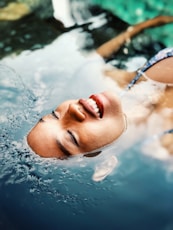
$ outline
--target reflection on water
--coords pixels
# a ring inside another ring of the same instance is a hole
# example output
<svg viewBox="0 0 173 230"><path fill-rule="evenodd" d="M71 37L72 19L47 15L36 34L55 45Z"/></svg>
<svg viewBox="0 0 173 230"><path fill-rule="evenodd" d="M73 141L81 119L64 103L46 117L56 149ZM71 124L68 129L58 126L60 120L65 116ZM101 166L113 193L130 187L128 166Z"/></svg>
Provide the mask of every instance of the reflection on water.
<svg viewBox="0 0 173 230"><path fill-rule="evenodd" d="M75 71L86 60L86 52L81 51L85 44L85 40L89 35L94 43L102 29L86 31L79 29L62 34L43 48L35 51L24 51L18 55L1 58L0 71L0 120L1 124L0 143L0 220L0 228L5 229L58 229L69 229L69 227L87 229L93 228L100 229L150 229L169 230L173 229L172 215L173 211L173 203L172 188L173 184L172 159L160 161L141 153L141 147L140 142L130 146L130 140L121 139L115 147L95 158L84 158L80 156L66 161L58 161L54 159L42 159L31 152L28 147L25 140L26 134L35 122L44 114L51 111L57 104L68 97L75 96L73 89L78 85L79 89L83 89L83 82L79 75L74 76ZM92 176L96 167L113 155L118 157L118 163L113 172L104 180L98 183L92 181ZM129 56L125 56L122 49L116 58L116 65L122 67L126 65ZM153 53L163 45L159 40L150 52ZM111 34L116 33L109 23ZM145 49L140 55L147 58ZM128 49L135 53L134 45ZM154 41L146 36L149 43ZM85 93L89 93L89 87ZM126 145L126 148L119 148Z"/></svg>

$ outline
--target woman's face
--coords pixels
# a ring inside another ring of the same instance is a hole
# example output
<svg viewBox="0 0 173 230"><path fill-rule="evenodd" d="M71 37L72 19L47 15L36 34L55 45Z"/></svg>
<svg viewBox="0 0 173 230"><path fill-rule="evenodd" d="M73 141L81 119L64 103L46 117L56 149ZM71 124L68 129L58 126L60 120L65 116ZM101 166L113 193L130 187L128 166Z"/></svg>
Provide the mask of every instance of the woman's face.
<svg viewBox="0 0 173 230"><path fill-rule="evenodd" d="M122 133L125 127L125 121L120 102L114 93L110 92L104 92L99 94L90 96L88 99L70 100L64 102L57 107L52 113L42 117L36 125L30 132L27 137L28 144L34 152L43 157L48 157L65 158L69 156L74 155L81 153L85 153L94 151L101 147L111 143L119 137Z"/></svg>

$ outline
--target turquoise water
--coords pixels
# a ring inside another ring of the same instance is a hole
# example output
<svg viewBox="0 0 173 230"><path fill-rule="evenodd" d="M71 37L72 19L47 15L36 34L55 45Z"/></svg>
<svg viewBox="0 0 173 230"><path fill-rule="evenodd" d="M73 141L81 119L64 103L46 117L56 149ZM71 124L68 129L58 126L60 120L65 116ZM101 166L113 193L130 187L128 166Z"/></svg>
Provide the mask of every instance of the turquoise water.
<svg viewBox="0 0 173 230"><path fill-rule="evenodd" d="M144 20L155 17L159 15L172 15L172 11L173 1L171 0L170 1L164 0L151 0L153 1L145 0L138 1L136 0L131 0L127 2L126 2L122 0L106 0L108 1L100 0L90 0L91 3L101 5L103 8L108 9L113 12L113 13L131 24L138 23Z"/></svg>
<svg viewBox="0 0 173 230"><path fill-rule="evenodd" d="M134 24L139 23L143 21L160 15L173 15L173 0L151 0L153 1L147 0L139 0L141 1L133 0L129 0L128 2L121 0L106 0L108 1L100 0L89 0L94 4L98 4L114 13L114 14L118 16L127 22L131 24ZM156 28L151 30L147 30L147 34L148 33L156 40L159 36L163 42L164 41L165 45L167 46L171 46L172 44L173 37L172 32L173 32L172 25L167 25L161 28Z"/></svg>
<svg viewBox="0 0 173 230"><path fill-rule="evenodd" d="M16 55L8 56L0 60L0 88L1 92L0 103L0 120L1 124L0 145L0 229L16 230L31 229L46 229L53 230L57 229L66 230L70 228L75 229L93 229L124 230L128 229L139 230L153 229L162 230L173 230L173 224L172 214L173 210L173 158L156 159L153 151L148 155L143 153L141 142L143 136L138 135L141 139L132 146L127 140L118 143L114 148L95 158L84 158L78 157L69 161L45 160L38 157L29 150L25 141L26 134L37 120L44 114L51 111L55 105L73 95L70 90L77 85L73 75L82 59L81 48L90 34L80 30L62 34L44 47L34 51L28 50ZM118 164L110 175L100 182L93 181L92 177L96 167L112 155L117 157ZM78 79L78 89L82 88L83 82ZM125 57L120 63L122 67L129 57ZM120 53L117 59L124 54ZM145 56L147 54L143 53L139 55ZM162 40L157 37L158 42ZM151 52L155 52L154 48Z"/></svg>

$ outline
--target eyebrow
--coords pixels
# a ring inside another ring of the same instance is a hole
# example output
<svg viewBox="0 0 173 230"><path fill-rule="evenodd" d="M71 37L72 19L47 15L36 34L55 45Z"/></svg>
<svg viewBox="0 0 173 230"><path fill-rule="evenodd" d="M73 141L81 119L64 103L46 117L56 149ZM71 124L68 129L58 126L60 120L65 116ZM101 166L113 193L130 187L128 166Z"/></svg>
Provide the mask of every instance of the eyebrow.
<svg viewBox="0 0 173 230"><path fill-rule="evenodd" d="M64 145L63 146L61 142L57 140L57 144L60 149L64 154L65 156L69 157L73 154L69 152L70 151L66 149Z"/></svg>

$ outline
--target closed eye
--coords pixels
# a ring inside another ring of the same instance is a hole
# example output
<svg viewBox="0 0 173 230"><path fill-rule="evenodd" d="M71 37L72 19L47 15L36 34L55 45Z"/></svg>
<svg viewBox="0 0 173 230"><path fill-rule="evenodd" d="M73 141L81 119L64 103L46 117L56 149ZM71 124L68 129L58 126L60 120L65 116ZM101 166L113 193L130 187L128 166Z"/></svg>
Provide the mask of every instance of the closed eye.
<svg viewBox="0 0 173 230"><path fill-rule="evenodd" d="M51 113L55 118L59 120L59 118L55 112L56 111L52 111L52 113Z"/></svg>
<svg viewBox="0 0 173 230"><path fill-rule="evenodd" d="M69 130L67 130L67 131L70 136L70 138L71 138L73 143L78 147L79 147L79 144L74 134Z"/></svg>
<svg viewBox="0 0 173 230"><path fill-rule="evenodd" d="M74 134L72 134L74 133L69 130L67 130L68 135L69 134L72 141L78 148L79 146L79 144ZM52 113L51 113L53 117L54 117L59 120L59 118L55 112L56 111L52 111Z"/></svg>

